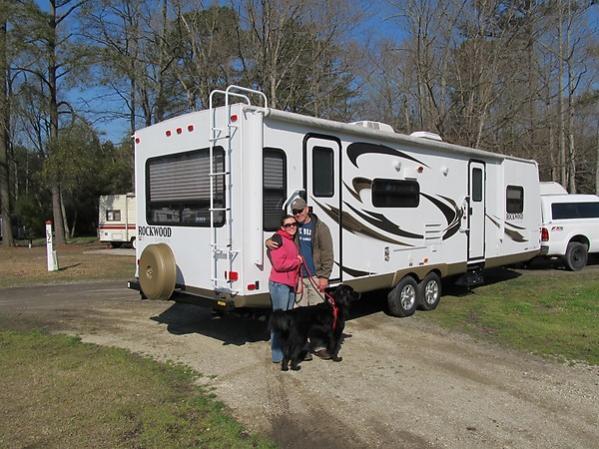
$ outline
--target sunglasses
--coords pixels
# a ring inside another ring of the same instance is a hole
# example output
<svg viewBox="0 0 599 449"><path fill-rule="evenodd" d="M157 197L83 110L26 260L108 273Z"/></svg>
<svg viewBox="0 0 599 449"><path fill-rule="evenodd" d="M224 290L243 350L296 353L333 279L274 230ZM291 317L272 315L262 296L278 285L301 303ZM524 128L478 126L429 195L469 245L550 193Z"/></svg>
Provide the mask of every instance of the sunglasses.
<svg viewBox="0 0 599 449"><path fill-rule="evenodd" d="M291 223L282 224L284 228L297 227L297 223L295 222Z"/></svg>
<svg viewBox="0 0 599 449"><path fill-rule="evenodd" d="M293 215L296 215L302 213L304 209L293 209L292 211Z"/></svg>

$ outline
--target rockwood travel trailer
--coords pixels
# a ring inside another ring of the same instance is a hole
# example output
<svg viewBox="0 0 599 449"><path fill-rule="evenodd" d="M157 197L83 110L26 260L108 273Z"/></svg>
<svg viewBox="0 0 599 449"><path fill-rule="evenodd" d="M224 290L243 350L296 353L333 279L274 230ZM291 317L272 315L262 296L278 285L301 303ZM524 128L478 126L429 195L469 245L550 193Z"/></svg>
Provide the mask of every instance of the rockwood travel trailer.
<svg viewBox="0 0 599 449"><path fill-rule="evenodd" d="M136 246L136 203L135 194L131 193L126 194L106 195L100 196L99 201L99 210L98 235L101 242L109 243L114 247L119 247L126 243Z"/></svg>
<svg viewBox="0 0 599 449"><path fill-rule="evenodd" d="M481 269L526 261L539 253L541 215L537 162L449 144L426 132L412 136L398 134L386 125L367 122L348 124L269 109L264 94L234 86L210 94L210 109L179 116L135 132L136 185L138 218L137 279L129 287L142 289L142 297L169 298L175 289L214 300L214 304L229 307L269 307L268 280L270 266L264 242L278 227L281 214L298 194L306 198L318 218L327 224L332 234L335 264L330 278L332 286L344 282L361 291L392 287L389 297L390 312L403 316L413 313L417 305L430 310L438 304L442 277L477 272ZM250 95L261 98L261 106L250 105ZM212 107L214 98L224 99L225 106ZM241 99L242 103L230 104L232 98Z"/></svg>

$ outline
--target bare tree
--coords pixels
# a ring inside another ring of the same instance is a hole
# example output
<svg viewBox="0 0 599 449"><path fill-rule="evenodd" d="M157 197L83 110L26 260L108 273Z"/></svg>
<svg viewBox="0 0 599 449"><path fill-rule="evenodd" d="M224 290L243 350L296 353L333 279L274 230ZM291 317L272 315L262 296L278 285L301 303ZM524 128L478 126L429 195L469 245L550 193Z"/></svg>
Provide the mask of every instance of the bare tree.
<svg viewBox="0 0 599 449"><path fill-rule="evenodd" d="M7 87L8 82L7 27L9 6L6 1L0 0L0 212L3 242L3 246L13 246L13 240L10 210L10 202L9 169L8 159L10 132L10 120L9 99Z"/></svg>

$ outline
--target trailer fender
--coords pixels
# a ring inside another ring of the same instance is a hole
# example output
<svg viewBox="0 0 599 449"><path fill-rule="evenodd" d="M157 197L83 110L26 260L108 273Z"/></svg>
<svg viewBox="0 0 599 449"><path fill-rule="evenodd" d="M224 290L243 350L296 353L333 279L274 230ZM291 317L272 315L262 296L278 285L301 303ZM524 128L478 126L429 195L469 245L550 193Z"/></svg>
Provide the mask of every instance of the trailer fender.
<svg viewBox="0 0 599 449"><path fill-rule="evenodd" d="M176 279L176 262L172 251L168 245L164 243L148 245L142 252L139 263L139 279L141 290L149 299L159 299L166 300L170 299L175 287Z"/></svg>

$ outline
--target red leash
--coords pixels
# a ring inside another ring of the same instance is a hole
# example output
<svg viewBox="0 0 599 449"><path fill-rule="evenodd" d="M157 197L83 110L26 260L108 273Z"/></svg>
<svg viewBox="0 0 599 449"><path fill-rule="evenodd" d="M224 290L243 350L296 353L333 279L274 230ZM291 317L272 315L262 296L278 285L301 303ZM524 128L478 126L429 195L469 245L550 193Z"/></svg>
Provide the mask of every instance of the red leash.
<svg viewBox="0 0 599 449"><path fill-rule="evenodd" d="M323 291L324 296L323 300L325 300L329 303L332 308L333 318L333 323L332 327L333 331L335 331L339 313L339 309L335 302L334 297L325 291ZM308 267L304 259L299 267L300 271L302 266L305 268L310 283L315 290L321 297L319 287L313 278L313 276Z"/></svg>

